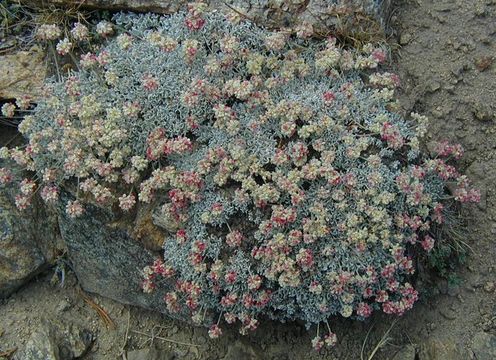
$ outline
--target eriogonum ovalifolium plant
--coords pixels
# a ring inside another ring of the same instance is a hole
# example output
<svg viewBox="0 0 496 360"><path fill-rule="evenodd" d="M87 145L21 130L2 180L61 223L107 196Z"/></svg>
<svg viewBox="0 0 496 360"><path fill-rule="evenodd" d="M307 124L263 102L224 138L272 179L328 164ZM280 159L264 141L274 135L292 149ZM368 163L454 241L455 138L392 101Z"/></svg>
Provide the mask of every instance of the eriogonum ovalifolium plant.
<svg viewBox="0 0 496 360"><path fill-rule="evenodd" d="M310 40L312 29L307 26L273 32L207 10L199 3L191 5L188 12L166 17L150 15L118 15L114 18L120 33L96 53L83 54L79 70L60 83L49 84L47 98L18 127L30 141L25 149L3 149L1 153L40 175L39 185L28 179L21 181L18 205L24 208L38 187L45 202L57 201L60 184L78 184L78 199L68 204L66 210L73 217L83 214L85 200L104 206L118 205L122 211L131 211L138 201L159 205L152 218L169 233L164 242L164 258L144 269L143 291L152 291L164 278L175 287L163 295L168 312L189 312L195 322L204 322L206 312L220 316L209 330L210 337L220 336L222 323L240 323L241 334L256 329L262 316L282 321L303 320L307 325L325 323L334 315L364 319L377 310L399 316L412 307L419 294L406 279L415 270L406 248L429 252L435 243L430 227L443 223L444 201L450 198L460 202L478 202L479 195L448 161L462 156L462 148L440 142L433 159L419 153L419 138L426 132L426 118L413 113L408 121L392 111L396 106L393 96L398 76L377 69L388 58L385 49L368 45L359 51L340 47L334 38L321 42ZM315 349L336 343L336 337L327 325L328 333L313 340ZM2 182L9 180L9 169L1 169ZM451 197L447 189L447 184L454 184Z"/></svg>

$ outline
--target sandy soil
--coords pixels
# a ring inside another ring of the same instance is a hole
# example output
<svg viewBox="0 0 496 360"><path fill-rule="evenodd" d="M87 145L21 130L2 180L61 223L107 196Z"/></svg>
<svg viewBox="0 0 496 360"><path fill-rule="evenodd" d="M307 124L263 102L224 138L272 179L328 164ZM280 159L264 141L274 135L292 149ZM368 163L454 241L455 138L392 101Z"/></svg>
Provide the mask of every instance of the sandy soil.
<svg viewBox="0 0 496 360"><path fill-rule="evenodd" d="M434 282L428 276L423 279L426 290L415 308L400 319L391 330L388 344L376 353L374 359L391 359L408 344L420 350L431 338L446 344L457 344L468 351L472 359L473 336L480 331L496 333L496 294L495 289L496 223L496 68L489 57L496 56L496 0L397 0L391 21L394 34L390 41L396 47L393 67L397 69L402 80L401 101L405 113L416 111L431 117L429 141L444 139L461 143L467 151L460 168L474 180L483 195L482 202L477 206L463 208L463 215L466 219L465 240L473 250L466 263L458 269L456 285L441 281ZM151 347L151 337L140 333L160 335L152 342L170 356L163 358L202 359L360 359L362 346L369 330L373 326L364 349L365 359L395 319L379 315L364 323L336 320L333 328L340 336L338 347L319 355L310 349L310 339L315 335L298 324L266 324L250 336L242 337L233 331L215 341L209 340L205 329L191 328L158 315L93 295L89 296L107 312L115 324L115 329L107 327L94 309L85 302L77 290L76 280L69 273L64 289L50 282L53 273L52 269L0 304L0 350L23 347L32 332L42 325L42 319L73 323L92 332L96 338L85 359L123 359L123 351ZM429 359L412 353L410 358L398 354L397 360Z"/></svg>

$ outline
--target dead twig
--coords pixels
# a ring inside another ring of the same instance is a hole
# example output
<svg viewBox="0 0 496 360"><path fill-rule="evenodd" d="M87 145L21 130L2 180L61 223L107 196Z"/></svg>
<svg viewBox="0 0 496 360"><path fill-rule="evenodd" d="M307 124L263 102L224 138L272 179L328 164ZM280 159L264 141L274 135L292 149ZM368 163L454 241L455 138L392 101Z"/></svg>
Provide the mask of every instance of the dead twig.
<svg viewBox="0 0 496 360"><path fill-rule="evenodd" d="M135 330L130 330L134 333L149 337L149 338L154 339L158 339L163 341L186 346L200 347L200 345L196 344L183 342L158 336L151 335L144 332L139 331Z"/></svg>
<svg viewBox="0 0 496 360"><path fill-rule="evenodd" d="M243 13L238 10L227 3L225 2L222 3L231 10L236 13L243 18L244 18L258 25L258 24L254 19Z"/></svg>

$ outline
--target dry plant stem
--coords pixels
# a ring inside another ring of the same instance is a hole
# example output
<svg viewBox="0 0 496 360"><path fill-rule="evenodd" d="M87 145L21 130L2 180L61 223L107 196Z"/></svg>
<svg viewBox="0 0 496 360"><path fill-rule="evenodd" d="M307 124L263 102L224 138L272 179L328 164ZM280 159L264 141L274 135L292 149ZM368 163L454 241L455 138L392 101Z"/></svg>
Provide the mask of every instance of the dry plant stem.
<svg viewBox="0 0 496 360"><path fill-rule="evenodd" d="M62 78L61 75L59 68L57 57L57 55L55 51L54 46L53 44L49 44L51 45L49 46L53 57L54 65L55 63L55 68L57 73L57 77L60 82Z"/></svg>
<svg viewBox="0 0 496 360"><path fill-rule="evenodd" d="M383 335L370 354L367 358L367 360L372 360L376 354L378 350L382 348L388 342L389 338L388 336L393 327L395 326L398 320L399 319L395 319L391 324L387 330ZM373 327L373 325L368 332L362 346L361 356L361 360L365 360L364 355L364 349L369 335Z"/></svg>
<svg viewBox="0 0 496 360"><path fill-rule="evenodd" d="M199 345L191 343L187 343L174 340L157 336L150 335L146 333L139 331L135 330L131 330L132 332L155 339L158 339L163 341L172 343L180 345L189 346L199 347Z"/></svg>
<svg viewBox="0 0 496 360"><path fill-rule="evenodd" d="M238 14L240 16L256 24L258 23L252 18L236 9L227 3L225 2L222 3L231 10Z"/></svg>
<svg viewBox="0 0 496 360"><path fill-rule="evenodd" d="M89 305L95 310L106 326L108 328L115 329L115 324L106 311L92 300L80 290L79 289L79 293L85 302Z"/></svg>
<svg viewBox="0 0 496 360"><path fill-rule="evenodd" d="M129 307L128 312L128 317L126 329L124 340L124 342L121 348L121 352L123 355L124 358L125 356L125 349L127 344L129 331L130 326L131 310Z"/></svg>

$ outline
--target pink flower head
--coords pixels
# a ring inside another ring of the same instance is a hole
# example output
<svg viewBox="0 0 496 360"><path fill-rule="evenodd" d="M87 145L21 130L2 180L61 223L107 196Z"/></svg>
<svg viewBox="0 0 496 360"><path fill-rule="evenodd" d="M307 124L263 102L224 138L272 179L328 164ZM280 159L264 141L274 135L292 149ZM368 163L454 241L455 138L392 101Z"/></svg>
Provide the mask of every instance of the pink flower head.
<svg viewBox="0 0 496 360"><path fill-rule="evenodd" d="M187 234L185 229L181 229L176 232L176 239L179 244L182 244L186 242L188 238Z"/></svg>
<svg viewBox="0 0 496 360"><path fill-rule="evenodd" d="M372 313L372 307L368 304L363 302L359 304L356 313L357 311L357 315L365 318L369 317Z"/></svg>
<svg viewBox="0 0 496 360"><path fill-rule="evenodd" d="M48 203L53 203L57 201L59 197L59 190L57 186L53 185L48 185L43 187L40 194L43 200Z"/></svg>
<svg viewBox="0 0 496 360"><path fill-rule="evenodd" d="M251 290L256 290L260 288L262 281L262 277L259 275L250 275L247 280L248 288Z"/></svg>
<svg viewBox="0 0 496 360"><path fill-rule="evenodd" d="M21 193L26 196L28 196L32 195L36 187L36 183L32 180L26 178L22 180L19 185Z"/></svg>
<svg viewBox="0 0 496 360"><path fill-rule="evenodd" d="M300 249L299 253L297 254L296 259L298 263L305 272L311 268L312 268L314 262L313 255L312 251L309 249Z"/></svg>
<svg viewBox="0 0 496 360"><path fill-rule="evenodd" d="M228 271L225 276L225 280L227 284L232 284L236 281L237 277L237 273L236 272L231 270L232 271Z"/></svg>
<svg viewBox="0 0 496 360"><path fill-rule="evenodd" d="M178 297L176 292L169 292L164 296L164 300L166 304L166 306L169 312L174 313L179 312L180 308L178 301Z"/></svg>
<svg viewBox="0 0 496 360"><path fill-rule="evenodd" d="M336 345L337 341L337 337L335 333L331 332L324 336L324 342L327 347L332 347Z"/></svg>
<svg viewBox="0 0 496 360"><path fill-rule="evenodd" d="M153 76L148 74L144 76L142 80L142 85L145 90L149 91L153 91L157 89L159 85L158 80Z"/></svg>
<svg viewBox="0 0 496 360"><path fill-rule="evenodd" d="M226 244L231 247L233 247L240 246L243 239L243 236L241 232L237 230L233 230L235 231L231 231L226 237Z"/></svg>
<svg viewBox="0 0 496 360"><path fill-rule="evenodd" d="M435 240L431 237L428 235L427 235L423 238L425 239L421 241L421 245L424 250L428 252L429 252L433 249L435 242Z"/></svg>
<svg viewBox="0 0 496 360"><path fill-rule="evenodd" d="M24 210L28 208L31 204L31 198L30 196L22 195L16 195L15 198L15 203L16 207L20 210Z"/></svg>
<svg viewBox="0 0 496 360"><path fill-rule="evenodd" d="M13 179L13 175L10 169L6 168L0 168L0 184L6 184L10 183Z"/></svg>
<svg viewBox="0 0 496 360"><path fill-rule="evenodd" d="M16 106L12 103L6 103L2 105L1 110L2 115L8 118L10 118L14 117L15 113Z"/></svg>
<svg viewBox="0 0 496 360"><path fill-rule="evenodd" d="M75 218L80 216L83 214L84 210L83 206L81 204L78 200L73 200L75 201L69 201L67 204L66 208L66 212L71 218Z"/></svg>
<svg viewBox="0 0 496 360"><path fill-rule="evenodd" d="M323 95L323 100L326 105L330 105L336 98L336 96L334 92L330 91L325 91Z"/></svg>
<svg viewBox="0 0 496 360"><path fill-rule="evenodd" d="M215 339L222 335L222 331L220 327L216 324L215 324L211 326L208 332L209 337L213 339Z"/></svg>
<svg viewBox="0 0 496 360"><path fill-rule="evenodd" d="M224 315L224 317L227 323L229 324L233 324L236 320L236 316L234 314L227 312Z"/></svg>
<svg viewBox="0 0 496 360"><path fill-rule="evenodd" d="M387 56L386 52L382 49L376 49L371 53L372 57L377 63L381 64L385 62L387 58Z"/></svg>
<svg viewBox="0 0 496 360"><path fill-rule="evenodd" d="M98 63L98 59L96 55L93 53L88 52L88 53L81 55L80 62L81 67L84 68L89 68L97 64Z"/></svg>
<svg viewBox="0 0 496 360"><path fill-rule="evenodd" d="M205 19L198 17L188 17L185 19L185 23L189 30L195 31L199 30L203 27L205 23Z"/></svg>
<svg viewBox="0 0 496 360"><path fill-rule="evenodd" d="M224 209L224 207L221 203L217 202L213 204L211 208L211 214L214 216L220 216L222 213Z"/></svg>
<svg viewBox="0 0 496 360"><path fill-rule="evenodd" d="M312 346L315 351L319 351L323 348L324 344L324 340L321 337L317 336L313 338L311 342Z"/></svg>
<svg viewBox="0 0 496 360"><path fill-rule="evenodd" d="M131 210L135 204L136 203L136 199L134 194L131 194L127 195L123 195L120 197L119 198L119 206L122 210L127 211Z"/></svg>

